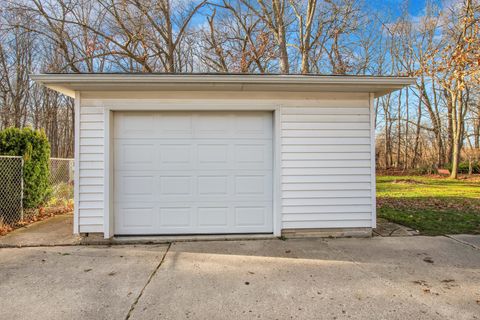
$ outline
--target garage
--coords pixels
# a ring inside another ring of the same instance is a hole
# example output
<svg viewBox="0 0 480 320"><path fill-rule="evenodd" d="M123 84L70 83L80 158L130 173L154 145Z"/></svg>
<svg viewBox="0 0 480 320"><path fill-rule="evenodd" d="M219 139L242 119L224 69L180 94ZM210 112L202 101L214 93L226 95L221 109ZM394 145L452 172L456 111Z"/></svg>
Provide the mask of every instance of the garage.
<svg viewBox="0 0 480 320"><path fill-rule="evenodd" d="M115 235L140 234L188 234L267 233L273 232L272 219L272 112L204 112L114 112L114 209Z"/></svg>
<svg viewBox="0 0 480 320"><path fill-rule="evenodd" d="M40 74L31 77L37 82L73 98L75 102L75 144L74 233L107 238L129 236L214 238L263 237L345 236L368 237L376 225L375 168L375 99L407 86L416 80L403 77L301 75L205 74Z"/></svg>

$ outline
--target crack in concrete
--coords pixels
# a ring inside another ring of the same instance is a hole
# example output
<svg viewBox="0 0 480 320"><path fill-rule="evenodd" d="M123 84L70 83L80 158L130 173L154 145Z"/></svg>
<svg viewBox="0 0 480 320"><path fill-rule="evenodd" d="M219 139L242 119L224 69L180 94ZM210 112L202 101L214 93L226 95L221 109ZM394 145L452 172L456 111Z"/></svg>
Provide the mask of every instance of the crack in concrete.
<svg viewBox="0 0 480 320"><path fill-rule="evenodd" d="M163 263L165 259L167 254L169 251L172 244L173 243L169 243L167 248L159 263L150 275L142 289L132 304L125 318L125 320L126 320L130 319L131 315L139 301L143 294L146 288L149 284Z"/></svg>
<svg viewBox="0 0 480 320"><path fill-rule="evenodd" d="M468 242L461 240L449 235L444 235L444 237L446 237L457 242L466 246L468 246L473 248L477 250L480 250L480 247L477 246Z"/></svg>

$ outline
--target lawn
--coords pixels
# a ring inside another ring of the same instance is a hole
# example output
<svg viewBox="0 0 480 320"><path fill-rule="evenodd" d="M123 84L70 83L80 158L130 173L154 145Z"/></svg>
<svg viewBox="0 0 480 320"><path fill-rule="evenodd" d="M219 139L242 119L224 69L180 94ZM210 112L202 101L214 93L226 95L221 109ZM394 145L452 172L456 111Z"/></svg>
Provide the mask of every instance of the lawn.
<svg viewBox="0 0 480 320"><path fill-rule="evenodd" d="M480 177L457 180L434 176L377 176L377 213L379 217L419 230L422 234L429 235L455 234L462 233L480 234Z"/></svg>

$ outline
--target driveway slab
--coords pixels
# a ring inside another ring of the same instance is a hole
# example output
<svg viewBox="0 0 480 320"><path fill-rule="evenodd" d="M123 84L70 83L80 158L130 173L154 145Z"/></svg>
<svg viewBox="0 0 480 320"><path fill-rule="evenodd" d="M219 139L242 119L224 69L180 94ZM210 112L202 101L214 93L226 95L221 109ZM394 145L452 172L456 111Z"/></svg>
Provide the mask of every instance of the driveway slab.
<svg viewBox="0 0 480 320"><path fill-rule="evenodd" d="M255 319L450 319L474 319L480 316L480 251L446 238L411 237L403 238L289 240L177 243L172 245L161 267L146 289L131 315L131 319Z"/></svg>
<svg viewBox="0 0 480 320"><path fill-rule="evenodd" d="M448 237L417 237L377 237L369 239L319 239L180 242L169 245L81 246L21 248L0 248L0 307L2 318L11 319L267 319L480 319L480 250Z"/></svg>
<svg viewBox="0 0 480 320"><path fill-rule="evenodd" d="M0 308L3 319L124 319L133 303L162 258L167 246L163 245L147 246L146 247L128 246L101 247L81 246L35 248L8 248L0 249Z"/></svg>

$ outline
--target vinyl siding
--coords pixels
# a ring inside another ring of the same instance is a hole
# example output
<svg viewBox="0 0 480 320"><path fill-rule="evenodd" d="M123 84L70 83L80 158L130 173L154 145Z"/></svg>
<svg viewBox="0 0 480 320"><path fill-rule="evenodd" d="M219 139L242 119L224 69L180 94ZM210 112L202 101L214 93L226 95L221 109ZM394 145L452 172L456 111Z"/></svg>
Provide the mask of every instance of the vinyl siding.
<svg viewBox="0 0 480 320"><path fill-rule="evenodd" d="M78 198L79 214L79 230L81 233L98 232L103 232L104 210L104 110L101 106L101 102L96 100L86 100L82 99L80 109L80 139L79 143L80 147L79 160L79 194Z"/></svg>
<svg viewBox="0 0 480 320"><path fill-rule="evenodd" d="M280 225L281 229L302 228L329 228L372 227L373 209L371 153L371 134L369 99L367 94L329 94L326 98L312 98L300 100L247 100L244 104L249 106L258 104L265 105L270 104L272 109L281 105L280 113L279 138L279 184L278 206L281 217ZM131 97L118 99L83 98L80 104L78 175L78 193L76 200L78 215L79 233L104 232L105 206L104 201L105 179L104 148L105 134L105 124L104 105L119 106L125 110L142 108L155 111L155 105L162 100L148 99L140 100ZM195 100L185 100L180 103L197 106ZM229 105L226 99L224 105Z"/></svg>
<svg viewBox="0 0 480 320"><path fill-rule="evenodd" d="M329 106L329 101L318 101L318 106L304 107L283 107L281 119L281 145L282 229L368 227L372 226L371 144L370 111L368 99L345 99L337 102L335 107Z"/></svg>

